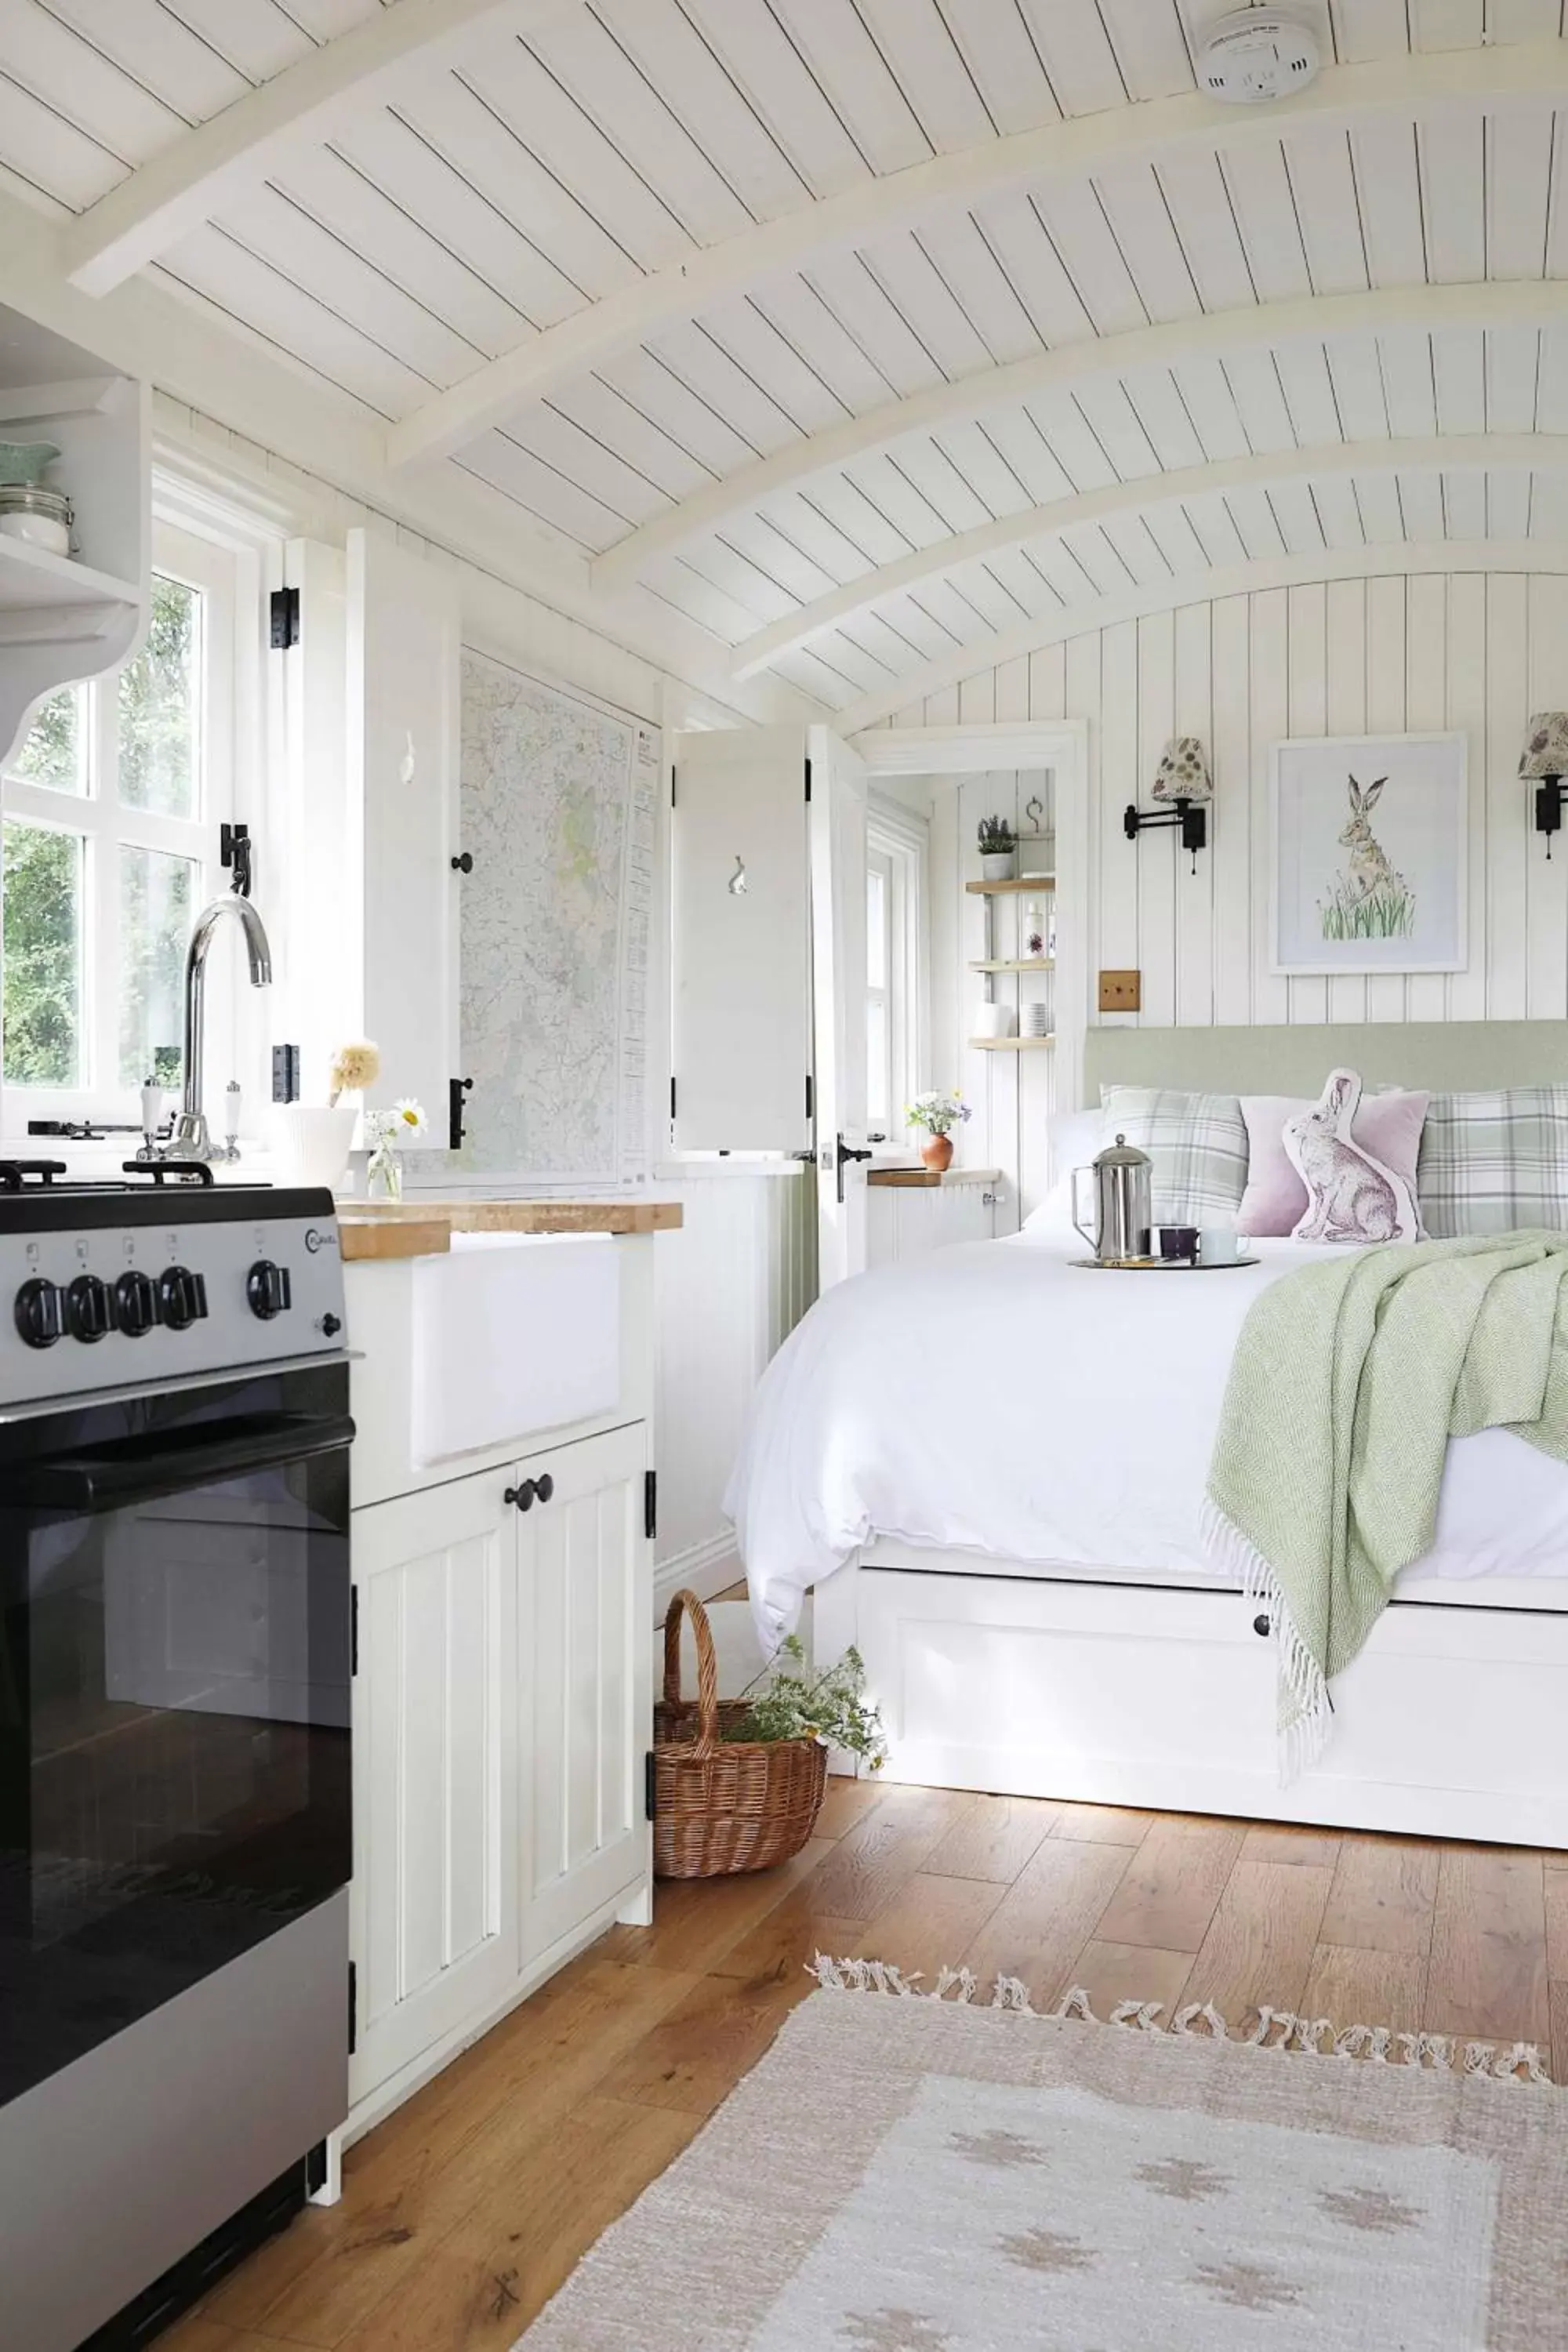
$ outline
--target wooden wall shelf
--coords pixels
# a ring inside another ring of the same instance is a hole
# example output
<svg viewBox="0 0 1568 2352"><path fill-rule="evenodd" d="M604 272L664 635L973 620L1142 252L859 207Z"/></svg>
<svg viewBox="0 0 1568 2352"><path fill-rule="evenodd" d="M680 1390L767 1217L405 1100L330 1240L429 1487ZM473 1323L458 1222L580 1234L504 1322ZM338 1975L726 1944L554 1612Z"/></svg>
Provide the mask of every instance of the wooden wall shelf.
<svg viewBox="0 0 1568 2352"><path fill-rule="evenodd" d="M965 883L966 892L978 895L1005 895L1038 890L1055 890L1056 877L1054 874L1033 875L1000 881L970 880Z"/></svg>
<svg viewBox="0 0 1568 2352"><path fill-rule="evenodd" d="M1054 1033L1044 1035L1018 1035L993 1038L970 1038L969 1045L973 1049L990 1052L1014 1052L1036 1050L1053 1046L1056 1041Z"/></svg>
<svg viewBox="0 0 1568 2352"><path fill-rule="evenodd" d="M1037 957L1020 960L1004 961L992 960L972 961L967 967L973 971L993 974L1021 974L1037 971L1052 971L1055 968L1055 957Z"/></svg>

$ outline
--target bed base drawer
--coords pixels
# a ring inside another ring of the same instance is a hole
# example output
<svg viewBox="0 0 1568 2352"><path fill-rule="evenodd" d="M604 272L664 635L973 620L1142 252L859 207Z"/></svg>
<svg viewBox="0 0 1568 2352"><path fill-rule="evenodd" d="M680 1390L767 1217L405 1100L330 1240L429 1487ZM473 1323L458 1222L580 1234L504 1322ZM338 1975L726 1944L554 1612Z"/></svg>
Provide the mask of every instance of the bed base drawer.
<svg viewBox="0 0 1568 2352"><path fill-rule="evenodd" d="M857 1642L889 1732L893 1779L1015 1794L1553 1847L1568 1846L1568 1616L1402 1604L1386 1612L1362 1654L1335 1687L1336 1725L1321 1765L1281 1790L1275 1767L1275 1654L1258 1608L1236 1592L849 1568L817 1590L819 1656Z"/></svg>

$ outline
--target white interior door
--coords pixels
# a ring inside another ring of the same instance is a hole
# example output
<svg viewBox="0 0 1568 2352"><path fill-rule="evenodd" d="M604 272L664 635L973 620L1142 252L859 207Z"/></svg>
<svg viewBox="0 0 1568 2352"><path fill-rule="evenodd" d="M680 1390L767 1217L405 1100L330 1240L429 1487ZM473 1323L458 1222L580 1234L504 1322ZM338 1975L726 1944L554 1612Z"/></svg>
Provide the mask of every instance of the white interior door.
<svg viewBox="0 0 1568 2352"><path fill-rule="evenodd" d="M864 1269L867 1261L867 1015L868 993L867 892L867 784L865 770L851 750L823 727L808 730L811 784L812 955L814 1005L819 1289Z"/></svg>
<svg viewBox="0 0 1568 2352"><path fill-rule="evenodd" d="M674 742L674 802L671 813L672 919L672 1144L681 1151L797 1152L812 1149L811 1096L812 1039L809 859L805 730L785 727L681 734Z"/></svg>

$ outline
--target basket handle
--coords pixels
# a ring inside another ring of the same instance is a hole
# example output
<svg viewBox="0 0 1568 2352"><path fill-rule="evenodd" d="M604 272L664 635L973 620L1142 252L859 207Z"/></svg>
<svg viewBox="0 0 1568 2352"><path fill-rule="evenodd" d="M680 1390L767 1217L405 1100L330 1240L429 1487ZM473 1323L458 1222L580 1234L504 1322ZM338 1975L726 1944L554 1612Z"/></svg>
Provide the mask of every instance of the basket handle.
<svg viewBox="0 0 1568 2352"><path fill-rule="evenodd" d="M718 1701L716 1653L707 1613L699 1597L690 1591L683 1588L673 1596L665 1620L664 1701L670 1706L682 1705L681 1662L681 1624L683 1613L689 1614L697 1649L699 1731L689 1751L695 1759L703 1759L710 1756L717 1741Z"/></svg>

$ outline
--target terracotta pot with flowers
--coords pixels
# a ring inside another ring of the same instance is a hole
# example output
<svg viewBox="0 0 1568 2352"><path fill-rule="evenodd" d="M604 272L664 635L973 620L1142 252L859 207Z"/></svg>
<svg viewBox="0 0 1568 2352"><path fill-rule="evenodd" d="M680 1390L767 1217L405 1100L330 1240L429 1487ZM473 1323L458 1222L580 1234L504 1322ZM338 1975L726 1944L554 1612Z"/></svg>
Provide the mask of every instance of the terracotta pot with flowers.
<svg viewBox="0 0 1568 2352"><path fill-rule="evenodd" d="M945 1171L952 1164L953 1150L952 1130L955 1126L969 1119L972 1112L956 1092L929 1091L919 1096L905 1108L907 1125L924 1131L925 1138L920 1147L921 1160L928 1168L937 1172Z"/></svg>

